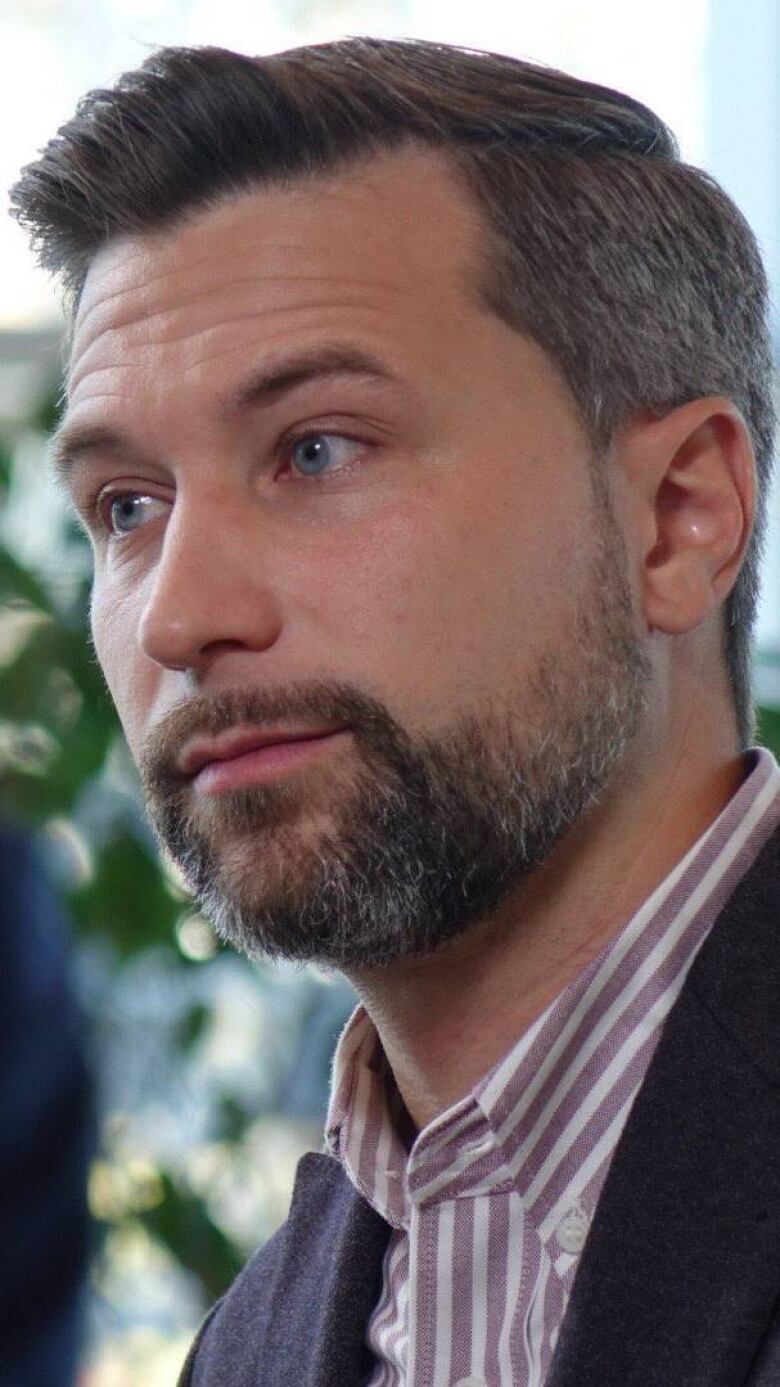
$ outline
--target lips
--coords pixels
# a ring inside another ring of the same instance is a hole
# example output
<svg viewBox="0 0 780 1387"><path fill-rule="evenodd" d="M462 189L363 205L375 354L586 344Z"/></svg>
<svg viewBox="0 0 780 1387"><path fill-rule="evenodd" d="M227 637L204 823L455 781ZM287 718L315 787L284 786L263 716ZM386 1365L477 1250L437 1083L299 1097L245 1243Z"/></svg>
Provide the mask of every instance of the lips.
<svg viewBox="0 0 780 1387"><path fill-rule="evenodd" d="M193 778L207 765L233 760L265 747L284 745L295 742L319 740L342 729L330 727L323 729L281 729L265 730L246 728L234 728L216 737L201 737L192 739L186 746L179 759L179 770L184 777Z"/></svg>

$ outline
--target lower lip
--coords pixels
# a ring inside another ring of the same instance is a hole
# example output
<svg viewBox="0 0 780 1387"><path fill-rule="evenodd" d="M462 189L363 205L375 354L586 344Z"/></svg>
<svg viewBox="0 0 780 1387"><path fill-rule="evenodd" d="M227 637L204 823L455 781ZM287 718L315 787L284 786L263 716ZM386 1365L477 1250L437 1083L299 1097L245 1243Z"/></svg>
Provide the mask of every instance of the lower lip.
<svg viewBox="0 0 780 1387"><path fill-rule="evenodd" d="M208 763L194 776L193 787L201 794L215 796L270 780L287 770L300 766L312 760L327 747L345 736L345 731L321 736L263 746L231 758Z"/></svg>

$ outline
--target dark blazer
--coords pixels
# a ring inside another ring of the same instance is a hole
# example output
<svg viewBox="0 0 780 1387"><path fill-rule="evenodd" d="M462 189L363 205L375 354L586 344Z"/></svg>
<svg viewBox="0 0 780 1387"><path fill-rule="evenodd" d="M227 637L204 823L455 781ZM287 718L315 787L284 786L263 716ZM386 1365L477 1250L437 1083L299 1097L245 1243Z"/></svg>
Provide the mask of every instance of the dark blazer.
<svg viewBox="0 0 780 1387"><path fill-rule="evenodd" d="M699 954L671 1013L613 1159L582 1257L546 1387L780 1387L780 830L731 896ZM302 1158L288 1221L247 1266L207 1319L184 1366L180 1387L360 1387L372 1371L364 1344L367 1321L377 1300L389 1228L352 1187L335 1158L312 1154Z"/></svg>

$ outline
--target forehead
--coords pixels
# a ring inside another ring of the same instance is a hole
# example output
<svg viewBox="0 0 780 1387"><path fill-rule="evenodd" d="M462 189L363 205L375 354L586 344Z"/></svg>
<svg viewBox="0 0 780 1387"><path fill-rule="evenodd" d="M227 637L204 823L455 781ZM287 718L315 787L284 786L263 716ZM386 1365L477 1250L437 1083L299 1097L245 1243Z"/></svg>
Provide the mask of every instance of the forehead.
<svg viewBox="0 0 780 1387"><path fill-rule="evenodd" d="M337 175L312 177L286 186L253 189L194 213L178 226L160 233L117 240L99 253L88 272L75 324L68 386L72 397L111 365L140 366L161 349L184 369L244 346L274 345L275 334L338 329L346 312L354 325L371 328L396 320L412 330L425 322L433 333L442 319L476 307L475 283L485 244L485 223L458 178L435 151L407 150L369 160Z"/></svg>

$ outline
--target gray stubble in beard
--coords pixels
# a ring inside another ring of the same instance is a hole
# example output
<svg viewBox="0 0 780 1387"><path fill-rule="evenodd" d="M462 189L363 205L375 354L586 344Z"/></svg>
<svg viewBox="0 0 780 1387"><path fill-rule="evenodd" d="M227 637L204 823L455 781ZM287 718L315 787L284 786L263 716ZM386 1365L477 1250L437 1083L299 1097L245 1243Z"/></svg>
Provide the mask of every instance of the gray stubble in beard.
<svg viewBox="0 0 780 1387"><path fill-rule="evenodd" d="M347 685L321 683L268 695L235 693L175 716L160 729L141 765L149 812L159 834L221 938L251 956L279 956L341 968L375 965L435 951L490 914L547 858L558 841L602 795L641 722L649 669L634 630L621 538L606 524L590 588L571 625L514 700L501 709L488 699L483 710L460 717L449 728L413 741L380 703ZM331 825L315 832L307 821L306 787L311 774L227 795L205 808L193 808L192 791L173 780L162 748L178 742L189 715L199 730L216 731L237 721L260 722L274 716L307 716L351 726L350 774L314 767L321 817Z"/></svg>

